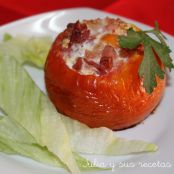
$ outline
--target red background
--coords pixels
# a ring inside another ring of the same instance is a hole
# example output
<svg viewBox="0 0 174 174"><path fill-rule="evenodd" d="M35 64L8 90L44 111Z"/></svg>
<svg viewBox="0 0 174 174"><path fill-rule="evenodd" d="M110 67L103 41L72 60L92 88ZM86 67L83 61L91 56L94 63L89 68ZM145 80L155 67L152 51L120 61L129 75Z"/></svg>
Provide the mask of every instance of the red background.
<svg viewBox="0 0 174 174"><path fill-rule="evenodd" d="M30 16L34 14L65 8L76 7L91 7L99 9L110 12L130 18L134 19L141 22L151 25L157 20L159 24L161 29L169 33L174 35L174 0L0 0L0 25L25 17Z"/></svg>

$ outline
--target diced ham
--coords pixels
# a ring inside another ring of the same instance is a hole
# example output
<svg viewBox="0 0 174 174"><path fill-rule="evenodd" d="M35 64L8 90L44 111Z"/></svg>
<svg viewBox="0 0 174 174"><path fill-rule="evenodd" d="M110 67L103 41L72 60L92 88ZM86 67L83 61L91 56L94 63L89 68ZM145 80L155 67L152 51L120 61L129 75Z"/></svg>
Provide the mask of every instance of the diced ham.
<svg viewBox="0 0 174 174"><path fill-rule="evenodd" d="M102 55L102 57L109 57L113 59L117 57L117 55L113 47L109 45L106 45L103 50Z"/></svg>
<svg viewBox="0 0 174 174"><path fill-rule="evenodd" d="M112 69L113 65L113 58L111 57L102 57L100 60L100 69L105 69L106 73L107 72Z"/></svg>
<svg viewBox="0 0 174 174"><path fill-rule="evenodd" d="M84 57L84 61L89 65L94 67L98 70L100 67L98 66L100 65L91 60L89 60L85 58Z"/></svg>
<svg viewBox="0 0 174 174"><path fill-rule="evenodd" d="M67 29L71 32L70 41L72 43L82 43L88 39L90 34L90 31L88 29L86 24L85 23L81 23L78 21L75 23L71 23L67 25Z"/></svg>
<svg viewBox="0 0 174 174"><path fill-rule="evenodd" d="M112 69L113 65L113 58L114 60L117 56L117 55L113 47L109 45L106 45L103 50L101 60L100 58L100 63L99 68L100 66L99 70L101 75L102 75L108 72Z"/></svg>
<svg viewBox="0 0 174 174"><path fill-rule="evenodd" d="M95 56L95 52L86 51L86 58L84 60L87 64L94 67L98 71L100 75L104 75L105 74L111 70L113 66L113 58L114 60L117 56L115 51L113 47L109 45L106 45L103 50L102 55L102 56L99 63L98 63L95 62L89 59L92 58Z"/></svg>
<svg viewBox="0 0 174 174"><path fill-rule="evenodd" d="M80 58L77 58L76 62L73 66L73 70L74 69L78 71L80 71L82 66L83 60L82 62L82 58L78 57Z"/></svg>
<svg viewBox="0 0 174 174"><path fill-rule="evenodd" d="M99 64L91 60L85 59L84 58L85 63L86 63L91 66L95 68L97 70L98 74L103 75L107 73L109 69L105 67L107 66L103 65L108 63L105 62L104 64L104 60L102 64Z"/></svg>

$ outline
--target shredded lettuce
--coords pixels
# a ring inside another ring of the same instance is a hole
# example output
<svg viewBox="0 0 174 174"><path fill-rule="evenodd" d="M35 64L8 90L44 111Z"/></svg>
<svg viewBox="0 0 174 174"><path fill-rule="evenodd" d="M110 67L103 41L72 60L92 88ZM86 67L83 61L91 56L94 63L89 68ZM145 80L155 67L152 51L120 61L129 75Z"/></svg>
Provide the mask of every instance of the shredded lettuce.
<svg viewBox="0 0 174 174"><path fill-rule="evenodd" d="M50 101L47 96L44 95L27 73L22 66L23 64L28 63L38 67L43 68L49 48L52 40L47 37L34 38L16 37L15 38L7 36L0 44L0 106L7 116L0 117L0 151L7 153L23 155L44 163L60 167L67 168L71 173L76 174L80 173L79 169L84 170L94 169L101 170L96 167L86 167L86 163L90 164L90 162L83 158L78 154L79 152L92 154L113 155L120 155L133 153L157 151L157 146L153 144L138 140L128 140L114 136L113 131L103 127L91 129L85 125L63 115L57 112L55 108Z"/></svg>

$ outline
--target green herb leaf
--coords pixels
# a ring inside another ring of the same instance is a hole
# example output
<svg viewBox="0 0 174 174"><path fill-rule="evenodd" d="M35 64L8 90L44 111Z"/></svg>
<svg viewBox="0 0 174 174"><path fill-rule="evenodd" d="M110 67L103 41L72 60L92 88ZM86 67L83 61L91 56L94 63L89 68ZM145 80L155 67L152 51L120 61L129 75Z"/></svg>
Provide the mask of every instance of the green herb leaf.
<svg viewBox="0 0 174 174"><path fill-rule="evenodd" d="M171 51L168 46L164 45L162 45L158 42L154 40L151 39L151 44L154 50L158 56L165 66L166 67L170 68L168 69L174 68L174 65L172 63L172 59L169 54Z"/></svg>
<svg viewBox="0 0 174 174"><path fill-rule="evenodd" d="M156 60L156 58L152 49L150 41L146 38L143 43L144 43L144 57L139 69L139 74L143 79L143 85L147 93L149 93L149 94L153 92L153 90L157 85L156 79L156 75L160 77L162 80L164 77L164 71L162 71L159 65Z"/></svg>
<svg viewBox="0 0 174 174"><path fill-rule="evenodd" d="M142 44L144 45L144 55L143 59L139 68L139 76L144 79L143 80L143 85L147 93L152 93L154 89L157 85L156 77L157 75L160 79L164 79L164 75L165 73L161 66L160 66L156 56L156 54L164 65L165 68L169 68L170 69L174 68L174 66L172 62L172 58L170 57L170 53L171 51L164 40L165 38L158 28L158 24L156 22L154 30L142 31L134 31L133 29L129 29L127 32L127 36L120 36L119 41L120 46L123 48L133 49ZM148 35L148 33L153 34L156 36L159 41L159 42L155 40Z"/></svg>
<svg viewBox="0 0 174 174"><path fill-rule="evenodd" d="M120 44L121 47L124 48L132 49L137 47L142 41L143 39L141 33L142 32L137 32L135 31L131 28L130 28L127 33L127 36L120 36L119 40Z"/></svg>

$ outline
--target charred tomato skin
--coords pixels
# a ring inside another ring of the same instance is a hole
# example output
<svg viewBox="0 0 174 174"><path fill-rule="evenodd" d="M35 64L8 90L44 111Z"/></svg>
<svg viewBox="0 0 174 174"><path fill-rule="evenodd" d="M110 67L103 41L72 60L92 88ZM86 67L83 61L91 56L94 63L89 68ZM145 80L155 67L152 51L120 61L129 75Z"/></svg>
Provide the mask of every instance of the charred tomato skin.
<svg viewBox="0 0 174 174"><path fill-rule="evenodd" d="M45 66L45 79L46 87L49 97L57 109L58 111L91 127L107 127L113 130L117 130L127 128L140 122L146 118L154 109L159 103L164 92L166 78L163 80L157 78L157 85L152 94L147 94L142 85L142 81L138 75L138 69L143 56L142 54L130 55L128 63L123 63L116 69L104 75L99 76L91 75L83 75L68 67L62 57L62 52L61 43L67 32L62 32L55 40L49 53Z"/></svg>

